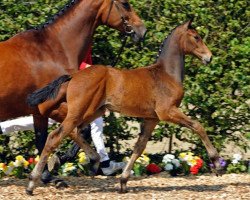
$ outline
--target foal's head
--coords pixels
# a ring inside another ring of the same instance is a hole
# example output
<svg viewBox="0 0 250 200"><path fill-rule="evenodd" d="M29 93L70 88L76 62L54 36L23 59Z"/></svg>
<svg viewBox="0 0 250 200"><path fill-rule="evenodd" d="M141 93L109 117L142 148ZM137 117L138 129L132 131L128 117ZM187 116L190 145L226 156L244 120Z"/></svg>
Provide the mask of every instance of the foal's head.
<svg viewBox="0 0 250 200"><path fill-rule="evenodd" d="M180 46L186 55L187 54L192 54L194 55L203 61L204 64L207 64L211 62L212 60L212 54L211 52L203 41L202 39L195 29L191 27L192 20L191 22L191 20L178 27L181 35L180 38L179 43L180 41Z"/></svg>
<svg viewBox="0 0 250 200"><path fill-rule="evenodd" d="M103 7L101 15L101 19L102 23L107 25L113 28L120 30L120 31L132 36L132 39L136 42L143 40L144 37L146 32L146 29L142 21L136 13L132 7L129 2L129 0L103 0Z"/></svg>

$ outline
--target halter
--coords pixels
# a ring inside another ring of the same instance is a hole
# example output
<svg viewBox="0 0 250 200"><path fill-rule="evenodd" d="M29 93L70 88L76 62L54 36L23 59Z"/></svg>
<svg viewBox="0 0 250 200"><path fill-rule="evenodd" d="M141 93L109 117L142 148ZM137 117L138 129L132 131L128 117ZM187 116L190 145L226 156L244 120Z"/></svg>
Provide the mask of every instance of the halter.
<svg viewBox="0 0 250 200"><path fill-rule="evenodd" d="M116 65L125 46L126 45L127 37L135 33L135 30L134 32L133 28L125 18L122 11L121 10L120 6L119 6L117 1L115 0L111 0L111 2L107 18L105 24L109 23L108 22L108 20L110 16L111 10L114 4L116 8L117 9L119 14L120 14L120 17L123 23L123 27L125 32L124 38L122 40L122 46L120 48L116 57L113 61L111 65L113 68Z"/></svg>

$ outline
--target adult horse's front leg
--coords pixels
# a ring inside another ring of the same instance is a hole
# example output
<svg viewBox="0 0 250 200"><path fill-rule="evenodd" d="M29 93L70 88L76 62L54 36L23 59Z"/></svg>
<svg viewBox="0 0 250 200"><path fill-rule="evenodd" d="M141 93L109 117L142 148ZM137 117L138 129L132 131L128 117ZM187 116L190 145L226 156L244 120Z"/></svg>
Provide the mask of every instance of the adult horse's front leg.
<svg viewBox="0 0 250 200"><path fill-rule="evenodd" d="M142 153L145 148L148 141L152 134L152 132L159 121L158 119L145 119L141 127L141 133L139 136L138 140L135 145L133 153L130 159L122 173L120 182L121 186L120 191L121 193L125 193L127 189L127 187L126 185L132 169L134 164L134 163L137 159Z"/></svg>
<svg viewBox="0 0 250 200"><path fill-rule="evenodd" d="M191 129L196 133L197 133L200 138L202 141L208 153L209 157L213 163L215 167L217 175L222 173L223 169L220 164L219 159L219 154L212 144L208 137L208 136L203 126L197 121L192 120L178 109L177 107L172 107L168 112L159 114L160 113L156 113L158 114L160 119L162 120L169 121L174 123L179 124L186 127Z"/></svg>

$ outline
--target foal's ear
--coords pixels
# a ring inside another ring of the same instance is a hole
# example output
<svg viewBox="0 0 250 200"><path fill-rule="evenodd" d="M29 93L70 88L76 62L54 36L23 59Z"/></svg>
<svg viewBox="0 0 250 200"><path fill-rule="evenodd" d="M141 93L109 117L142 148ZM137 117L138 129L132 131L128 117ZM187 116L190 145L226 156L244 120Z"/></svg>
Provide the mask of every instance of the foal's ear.
<svg viewBox="0 0 250 200"><path fill-rule="evenodd" d="M191 18L191 19L184 23L184 28L186 28L186 30L190 29L193 27L191 25L193 21L193 18Z"/></svg>

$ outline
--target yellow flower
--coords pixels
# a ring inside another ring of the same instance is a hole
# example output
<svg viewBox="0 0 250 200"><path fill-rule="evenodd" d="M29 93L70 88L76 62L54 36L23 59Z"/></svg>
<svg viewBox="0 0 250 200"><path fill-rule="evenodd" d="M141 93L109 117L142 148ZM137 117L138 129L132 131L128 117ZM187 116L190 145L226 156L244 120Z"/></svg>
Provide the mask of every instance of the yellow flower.
<svg viewBox="0 0 250 200"><path fill-rule="evenodd" d="M195 160L199 160L201 158L197 156L194 156L194 158Z"/></svg>
<svg viewBox="0 0 250 200"><path fill-rule="evenodd" d="M75 168L74 163L65 163L63 170L63 174L64 173L70 172L76 169L76 166Z"/></svg>
<svg viewBox="0 0 250 200"><path fill-rule="evenodd" d="M24 159L23 156L19 155L17 157L16 155L16 160L20 162L23 162Z"/></svg>
<svg viewBox="0 0 250 200"><path fill-rule="evenodd" d="M39 161L40 157L38 154L35 159L35 163L37 163Z"/></svg>
<svg viewBox="0 0 250 200"><path fill-rule="evenodd" d="M191 156L195 155L191 152L188 152L189 157L190 156Z"/></svg>
<svg viewBox="0 0 250 200"><path fill-rule="evenodd" d="M7 168L6 164L4 163L0 163L0 170L3 171Z"/></svg>
<svg viewBox="0 0 250 200"><path fill-rule="evenodd" d="M79 163L85 165L83 164L87 164L89 161L89 159L84 152L82 152L78 154L79 159Z"/></svg>
<svg viewBox="0 0 250 200"><path fill-rule="evenodd" d="M188 165L192 166L196 165L197 161L194 159L189 160L187 161Z"/></svg>
<svg viewBox="0 0 250 200"><path fill-rule="evenodd" d="M29 164L29 162L25 160L24 160L23 164L25 168L27 168Z"/></svg>
<svg viewBox="0 0 250 200"><path fill-rule="evenodd" d="M123 158L123 162L127 162L131 159L127 156L126 156Z"/></svg>
<svg viewBox="0 0 250 200"><path fill-rule="evenodd" d="M8 165L8 166L13 167L14 167L14 162L12 160Z"/></svg>
<svg viewBox="0 0 250 200"><path fill-rule="evenodd" d="M13 161L12 160L4 170L4 173L7 175L11 174L11 173L14 168L14 166L15 166Z"/></svg>
<svg viewBox="0 0 250 200"><path fill-rule="evenodd" d="M136 160L136 163L146 166L147 165L150 163L150 158L147 156L143 154Z"/></svg>
<svg viewBox="0 0 250 200"><path fill-rule="evenodd" d="M183 159L184 161L184 157L185 158L187 154L185 152L181 152L183 153L180 153L179 158Z"/></svg>

